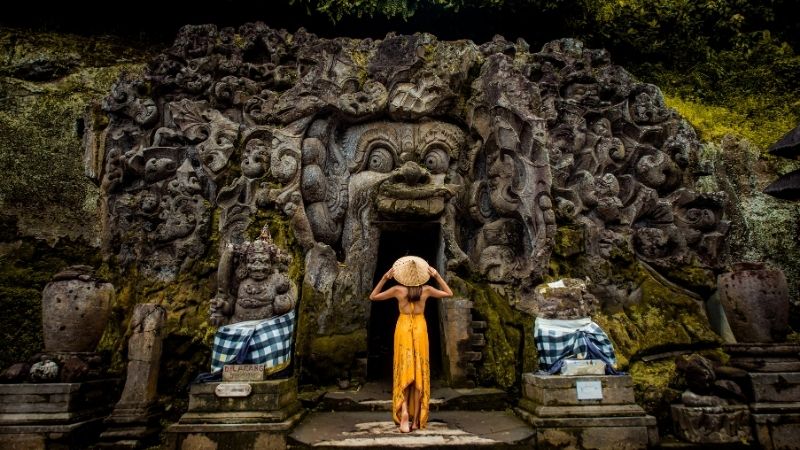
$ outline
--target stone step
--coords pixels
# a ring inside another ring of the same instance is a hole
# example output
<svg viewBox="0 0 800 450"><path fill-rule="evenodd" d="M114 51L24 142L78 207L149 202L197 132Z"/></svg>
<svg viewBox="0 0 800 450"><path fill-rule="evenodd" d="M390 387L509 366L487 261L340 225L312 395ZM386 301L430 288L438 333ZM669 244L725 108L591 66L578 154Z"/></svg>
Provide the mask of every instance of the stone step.
<svg viewBox="0 0 800 450"><path fill-rule="evenodd" d="M330 390L321 397L316 405L305 405L319 411L391 411L392 402L392 387L387 383L372 382L364 384L357 389L345 390ZM506 392L498 389L486 388L472 388L458 389L446 387L438 387L435 383L431 390L431 398L429 408L432 411L463 410L469 411L494 410L506 410L509 406L509 399Z"/></svg>
<svg viewBox="0 0 800 450"><path fill-rule="evenodd" d="M288 437L288 449L322 448L327 450L367 448L373 449L414 448L422 447L430 449L448 448L515 449L531 449L534 435L533 429L510 412L502 411L477 412L473 411L441 411L431 413L427 428L407 433L401 433L387 412L315 412L306 417Z"/></svg>

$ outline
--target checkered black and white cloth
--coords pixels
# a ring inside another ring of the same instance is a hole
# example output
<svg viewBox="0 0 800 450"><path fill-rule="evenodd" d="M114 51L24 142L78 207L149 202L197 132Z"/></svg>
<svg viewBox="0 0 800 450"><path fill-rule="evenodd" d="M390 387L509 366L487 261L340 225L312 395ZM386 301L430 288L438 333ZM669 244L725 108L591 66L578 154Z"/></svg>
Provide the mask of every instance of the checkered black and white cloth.
<svg viewBox="0 0 800 450"><path fill-rule="evenodd" d="M221 371L225 364L265 364L267 369L284 365L290 360L295 318L295 312L293 310L283 315L263 320L241 322L220 327L215 335L212 351L212 372Z"/></svg>
<svg viewBox="0 0 800 450"><path fill-rule="evenodd" d="M616 364L616 359L613 347L609 339L603 330L589 318L570 320L561 320L536 318L534 328L534 337L539 357L540 368L550 373L554 373L558 371L566 358L591 359L599 359L605 362L611 372Z"/></svg>

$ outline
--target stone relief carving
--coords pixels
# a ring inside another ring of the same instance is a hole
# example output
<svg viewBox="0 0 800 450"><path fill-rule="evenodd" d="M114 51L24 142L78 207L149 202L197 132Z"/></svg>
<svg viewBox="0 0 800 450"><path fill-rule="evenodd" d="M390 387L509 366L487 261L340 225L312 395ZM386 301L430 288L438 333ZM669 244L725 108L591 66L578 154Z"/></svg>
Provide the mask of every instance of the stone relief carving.
<svg viewBox="0 0 800 450"><path fill-rule="evenodd" d="M691 263L713 268L728 225L722 216L724 197L721 193L698 193L689 189L697 171L698 140L690 126L666 106L658 87L638 82L611 61L607 51L587 49L570 38L549 43L535 53L524 42L510 43L499 37L479 47L469 41L441 42L429 34L388 35L383 40L322 39L301 29L292 35L255 22L235 29L208 25L183 27L173 46L154 58L143 78L121 78L103 105L111 120L105 136L105 168L102 180L106 204L105 249L125 266L139 266L145 273L169 280L210 251L221 255L220 271L231 260L225 253L245 245L246 232L259 212L270 211L284 216L300 249L331 258L313 276L325 281L324 300L312 313L321 333L352 333L368 314L361 299L372 285L382 221L438 221L448 269L480 276L493 283L533 288L547 274L558 226L580 229L579 251L596 261L609 261L617 251L626 252L662 271ZM214 321L221 323L236 291L227 291L219 300ZM217 248L209 248L212 222L218 224ZM610 276L594 283L610 292L616 289Z"/></svg>

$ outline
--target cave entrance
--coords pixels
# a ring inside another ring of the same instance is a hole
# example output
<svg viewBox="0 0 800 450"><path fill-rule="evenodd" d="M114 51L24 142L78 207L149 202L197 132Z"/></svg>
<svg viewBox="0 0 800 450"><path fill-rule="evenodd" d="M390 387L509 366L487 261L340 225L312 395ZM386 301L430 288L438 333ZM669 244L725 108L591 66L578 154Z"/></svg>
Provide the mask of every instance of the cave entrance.
<svg viewBox="0 0 800 450"><path fill-rule="evenodd" d="M375 273L373 279L373 287L398 258L408 255L415 255L423 258L442 274L441 266L444 260L440 223L429 223L387 222L377 224L381 229ZM386 301L370 302L370 316L368 328L368 345L367 376L369 380L392 382L393 351L393 344L395 325L399 316L398 303L396 299ZM442 360L440 310L440 302L432 299L426 306L424 315L427 323L430 351L430 368L432 380L442 378ZM385 284L386 289L396 284L393 279Z"/></svg>

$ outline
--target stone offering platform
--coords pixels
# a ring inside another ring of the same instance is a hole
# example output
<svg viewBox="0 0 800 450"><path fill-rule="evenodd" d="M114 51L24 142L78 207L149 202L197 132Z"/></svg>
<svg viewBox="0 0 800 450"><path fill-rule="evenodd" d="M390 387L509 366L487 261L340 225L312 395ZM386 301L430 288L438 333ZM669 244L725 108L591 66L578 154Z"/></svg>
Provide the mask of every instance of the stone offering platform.
<svg viewBox="0 0 800 450"><path fill-rule="evenodd" d="M119 387L119 379L106 379L78 383L0 384L0 448L21 448L30 449L61 448L67 449L84 447L95 440L103 428L103 420L110 411Z"/></svg>
<svg viewBox="0 0 800 450"><path fill-rule="evenodd" d="M642 449L657 446L659 441L656 419L647 415L643 409L635 403L631 377L627 375L611 376L576 376L542 375L527 373L523 375L523 396L515 412L537 430L535 440L537 448Z"/></svg>
<svg viewBox="0 0 800 450"><path fill-rule="evenodd" d="M216 382L191 385L188 410L177 423L167 429L167 448L178 449L235 448L285 448L287 434L303 416L305 412L297 398L297 385L295 379L222 383Z"/></svg>

